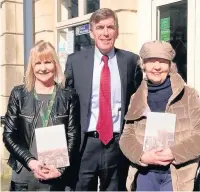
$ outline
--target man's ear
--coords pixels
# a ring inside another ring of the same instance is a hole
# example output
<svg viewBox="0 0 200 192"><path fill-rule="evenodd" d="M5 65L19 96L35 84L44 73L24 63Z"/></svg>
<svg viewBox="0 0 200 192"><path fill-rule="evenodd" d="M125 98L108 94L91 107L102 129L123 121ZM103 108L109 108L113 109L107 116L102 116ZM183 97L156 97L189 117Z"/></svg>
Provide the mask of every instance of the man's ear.
<svg viewBox="0 0 200 192"><path fill-rule="evenodd" d="M116 40L118 38L119 34L119 28L117 28L116 35Z"/></svg>

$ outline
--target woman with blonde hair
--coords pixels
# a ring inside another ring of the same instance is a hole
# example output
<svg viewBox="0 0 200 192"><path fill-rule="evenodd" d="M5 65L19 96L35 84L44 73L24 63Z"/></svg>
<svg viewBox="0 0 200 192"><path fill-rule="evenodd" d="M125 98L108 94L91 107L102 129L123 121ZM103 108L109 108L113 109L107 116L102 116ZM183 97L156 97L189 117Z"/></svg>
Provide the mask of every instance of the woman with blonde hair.
<svg viewBox="0 0 200 192"><path fill-rule="evenodd" d="M43 41L39 41L30 51L29 61L26 72L25 79L25 84L14 87L12 91L9 99L7 111L5 117L5 126L3 134L3 140L7 149L10 153L10 157L7 163L13 168L10 191L32 191L39 190L46 191L51 190L58 191L68 189L69 190L73 188L72 172L74 172L73 168L73 164L79 155L80 128L79 117L79 107L77 95L73 89L64 89L64 77L54 48L51 43ZM42 162L37 159L37 151L36 144L35 129L64 124L68 147L68 151L70 163L69 167L57 168L53 166L47 166Z"/></svg>
<svg viewBox="0 0 200 192"><path fill-rule="evenodd" d="M144 44L140 50L140 54L142 61L142 67L146 76L138 89L134 95L132 95L128 111L125 118L126 122L120 141L120 147L125 156L132 162L127 180L127 186L129 190L144 191L193 191L195 174L197 170L200 154L200 100L197 92L186 84L181 76L177 72L175 65L172 61L175 55L175 52L170 43L161 41L152 41ZM170 116L174 118L172 120L165 119ZM160 119L164 116L164 120ZM154 113L154 118L151 117ZM148 135L146 131L148 128Z"/></svg>

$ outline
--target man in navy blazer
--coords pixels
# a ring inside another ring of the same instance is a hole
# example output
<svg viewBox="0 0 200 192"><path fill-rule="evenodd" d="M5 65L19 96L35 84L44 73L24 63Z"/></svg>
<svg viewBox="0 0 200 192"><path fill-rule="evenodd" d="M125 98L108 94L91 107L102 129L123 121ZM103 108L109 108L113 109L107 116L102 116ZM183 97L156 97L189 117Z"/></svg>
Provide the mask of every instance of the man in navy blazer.
<svg viewBox="0 0 200 192"><path fill-rule="evenodd" d="M115 48L114 43L118 36L118 19L116 13L110 9L102 8L93 13L90 19L90 35L95 43L95 47L83 51L77 52L69 56L66 65L65 76L66 74L66 87L70 87L75 88L79 96L80 104L81 130L82 128L81 143L81 159L79 173L79 178L77 183L76 190L81 191L97 190L98 177L100 181L100 190L116 191L125 190L125 184L128 167L127 161L120 151L118 143L120 135L122 131L124 123L124 117L126 113L131 95L135 92L142 79L142 73L137 64L139 56L127 51Z"/></svg>

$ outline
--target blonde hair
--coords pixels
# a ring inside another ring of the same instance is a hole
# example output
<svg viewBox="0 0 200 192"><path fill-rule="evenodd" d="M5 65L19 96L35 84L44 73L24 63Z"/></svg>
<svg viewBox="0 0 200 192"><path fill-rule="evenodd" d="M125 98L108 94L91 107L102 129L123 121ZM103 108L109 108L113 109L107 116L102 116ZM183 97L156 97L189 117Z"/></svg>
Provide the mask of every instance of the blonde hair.
<svg viewBox="0 0 200 192"><path fill-rule="evenodd" d="M33 90L35 83L35 76L33 70L34 65L39 61L45 61L45 60L53 62L55 65L55 70L54 79L56 83L58 83L59 86L64 87L65 83L65 78L60 64L54 47L50 42L45 42L44 40L40 40L42 41L37 42L31 50L30 52L29 59L26 72L25 75L25 86L28 92L29 91Z"/></svg>

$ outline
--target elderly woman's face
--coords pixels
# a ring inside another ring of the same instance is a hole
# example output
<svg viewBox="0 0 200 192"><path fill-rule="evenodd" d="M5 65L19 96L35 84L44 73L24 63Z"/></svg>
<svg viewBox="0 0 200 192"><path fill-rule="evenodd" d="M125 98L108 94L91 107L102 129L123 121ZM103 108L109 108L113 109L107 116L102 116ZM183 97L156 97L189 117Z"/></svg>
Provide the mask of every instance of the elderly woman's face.
<svg viewBox="0 0 200 192"><path fill-rule="evenodd" d="M165 59L157 58L147 58L149 59L144 59L144 64L143 64L146 75L148 79L149 80L154 84L159 84L163 83L169 73L170 69L170 61Z"/></svg>

